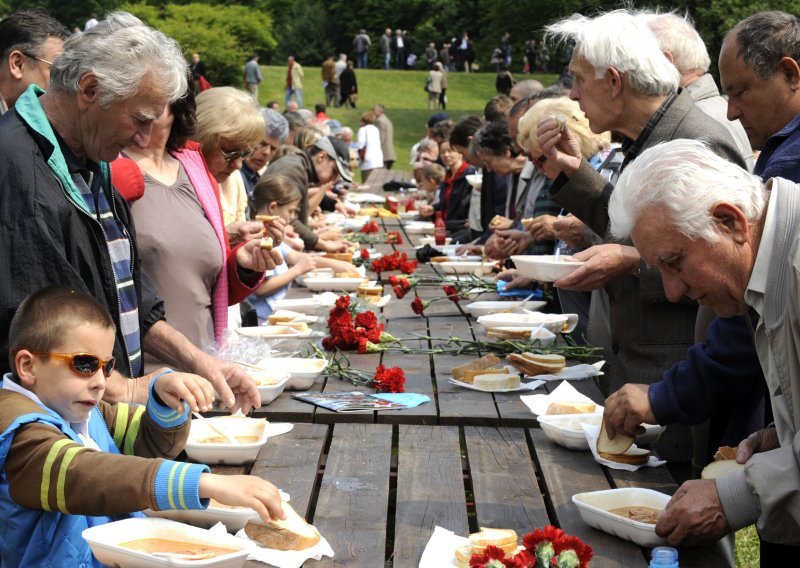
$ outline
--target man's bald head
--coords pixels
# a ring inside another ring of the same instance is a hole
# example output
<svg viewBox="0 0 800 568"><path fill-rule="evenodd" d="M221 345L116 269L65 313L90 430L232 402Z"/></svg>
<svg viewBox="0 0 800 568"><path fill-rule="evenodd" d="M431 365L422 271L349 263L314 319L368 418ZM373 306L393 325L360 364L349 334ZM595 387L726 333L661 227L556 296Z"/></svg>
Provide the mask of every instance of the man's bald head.
<svg viewBox="0 0 800 568"><path fill-rule="evenodd" d="M532 79L528 79L517 83L511 90L509 95L512 101L515 103L519 101L530 97L538 93L544 89L543 85L539 81Z"/></svg>

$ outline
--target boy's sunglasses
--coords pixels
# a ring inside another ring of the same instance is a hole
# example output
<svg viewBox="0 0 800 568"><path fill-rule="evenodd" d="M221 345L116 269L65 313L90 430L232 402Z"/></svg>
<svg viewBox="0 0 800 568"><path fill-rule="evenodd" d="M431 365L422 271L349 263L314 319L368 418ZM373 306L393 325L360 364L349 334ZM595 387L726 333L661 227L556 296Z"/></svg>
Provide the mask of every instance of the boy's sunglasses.
<svg viewBox="0 0 800 568"><path fill-rule="evenodd" d="M85 353L74 353L70 354L46 352L36 352L30 351L35 355L51 357L59 360L63 360L67 362L70 369L76 374L83 377L89 377L95 374L101 367L106 378L108 378L114 369L116 361L113 356L106 360L101 359L93 354Z"/></svg>

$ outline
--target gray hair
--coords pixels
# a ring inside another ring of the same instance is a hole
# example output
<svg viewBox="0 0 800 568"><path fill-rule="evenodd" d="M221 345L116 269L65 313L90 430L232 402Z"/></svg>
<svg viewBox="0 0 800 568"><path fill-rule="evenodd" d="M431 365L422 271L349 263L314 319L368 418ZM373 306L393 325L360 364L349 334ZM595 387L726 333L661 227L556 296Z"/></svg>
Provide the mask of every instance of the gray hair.
<svg viewBox="0 0 800 568"><path fill-rule="evenodd" d="M711 61L705 44L689 19L672 12L666 13L644 13L640 15L644 20L659 42L661 50L672 54L674 64L682 76L696 71L704 73L709 69Z"/></svg>
<svg viewBox="0 0 800 568"><path fill-rule="evenodd" d="M96 26L79 34L74 34L66 40L63 54L54 61L51 70L51 89L72 94L77 92L81 78L88 73L96 75L98 81L100 105L105 107L116 101L133 97L145 76L150 77L170 104L186 94L188 84L187 80L188 66L177 43L162 33L144 25L137 17L125 12L114 12Z"/></svg>
<svg viewBox="0 0 800 568"><path fill-rule="evenodd" d="M261 111L266 127L266 136L275 138L279 140L281 144L285 143L288 137L290 128L287 119L278 112L269 108L262 108Z"/></svg>
<svg viewBox="0 0 800 568"><path fill-rule="evenodd" d="M768 79L776 72L780 59L788 56L800 62L800 20L794 15L778 11L768 11L755 14L739 22L725 37L726 42L731 34L736 34L736 42L739 49L738 55L742 57L746 65L750 66L760 79Z"/></svg>
<svg viewBox="0 0 800 568"><path fill-rule="evenodd" d="M602 78L610 66L626 76L633 91L646 96L667 95L677 91L680 79L679 73L662 52L655 37L643 21L626 10L616 10L591 18L576 14L545 27L547 40L573 41L577 52L594 68L596 78Z"/></svg>
<svg viewBox="0 0 800 568"><path fill-rule="evenodd" d="M702 239L710 243L718 243L719 235L710 212L717 203L726 202L738 207L750 222L759 221L767 202L767 194L761 179L714 153L702 141L679 139L649 147L622 172L612 192L608 206L611 234L620 239L628 237L646 209L656 205L663 207L674 228L692 240Z"/></svg>

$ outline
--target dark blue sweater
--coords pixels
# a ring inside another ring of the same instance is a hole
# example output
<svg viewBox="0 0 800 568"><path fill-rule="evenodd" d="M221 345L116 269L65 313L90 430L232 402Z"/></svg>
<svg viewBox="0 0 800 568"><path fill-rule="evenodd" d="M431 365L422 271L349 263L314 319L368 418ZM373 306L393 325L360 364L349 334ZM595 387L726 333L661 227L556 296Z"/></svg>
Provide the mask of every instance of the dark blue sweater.
<svg viewBox="0 0 800 568"><path fill-rule="evenodd" d="M688 350L686 357L664 373L662 380L650 386L648 394L653 412L661 425L674 423L698 424L712 418L712 431L709 437L709 445L735 445L749 434L765 425L766 384L745 315L731 318L717 317L708 328L704 343L695 345ZM753 172L766 180L773 177L782 177L800 184L800 114L784 128L766 141ZM766 408L767 421L770 413Z"/></svg>

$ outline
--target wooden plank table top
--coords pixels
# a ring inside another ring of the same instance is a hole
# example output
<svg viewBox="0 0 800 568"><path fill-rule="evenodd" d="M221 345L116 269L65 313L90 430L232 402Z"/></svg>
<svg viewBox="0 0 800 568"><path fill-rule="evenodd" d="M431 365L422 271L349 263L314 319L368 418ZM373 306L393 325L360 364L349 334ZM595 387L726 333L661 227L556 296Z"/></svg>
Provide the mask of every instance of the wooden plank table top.
<svg viewBox="0 0 800 568"><path fill-rule="evenodd" d="M354 414L336 413L294 400L288 391L253 414L275 421L295 422L293 431L270 439L252 466L218 469L223 473L247 473L268 479L292 495L293 506L315 524L334 549L336 557L307 562L305 566L415 567L436 525L466 536L483 525L515 529L520 536L551 523L582 539L595 549L592 566L647 566L648 552L633 544L587 526L570 498L576 493L631 486L646 487L671 494L678 488L666 468L646 468L635 473L609 470L594 461L589 452L569 451L548 441L531 411L521 402L519 393L485 393L464 389L449 382L452 368L476 358L474 354L411 353L393 352L347 355L353 367L373 372L377 364L402 367L407 377L406 390L427 395L432 401L412 409ZM444 299L432 302L421 318L411 311L411 301L417 296L427 301L442 297L441 287L419 287L401 299L393 298L387 306L377 311L389 332L409 347L430 349L450 338L485 339L485 333L460 305ZM380 218L381 235L390 230L400 232L402 244L376 244L371 247L385 255L398 250L413 258L420 234L409 234L398 219ZM727 566L717 547L681 551L682 567ZM326 392L374 391L370 388L352 385L337 378L321 376L310 389ZM374 170L368 181L372 191L380 193L384 182L404 179L402 172ZM603 397L593 380L571 382L580 391L601 404ZM287 298L306 298L312 294L304 287L292 287ZM328 309L322 309L315 330L326 332ZM415 276L433 276L437 272L431 266L421 264ZM534 393L549 393L558 383L547 383ZM497 299L496 295L488 294L479 299ZM384 294L391 294L391 287L386 284Z"/></svg>

